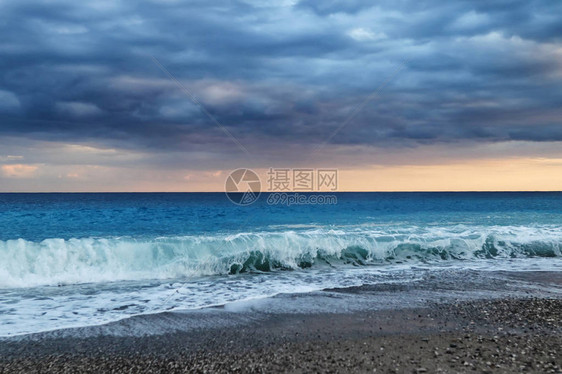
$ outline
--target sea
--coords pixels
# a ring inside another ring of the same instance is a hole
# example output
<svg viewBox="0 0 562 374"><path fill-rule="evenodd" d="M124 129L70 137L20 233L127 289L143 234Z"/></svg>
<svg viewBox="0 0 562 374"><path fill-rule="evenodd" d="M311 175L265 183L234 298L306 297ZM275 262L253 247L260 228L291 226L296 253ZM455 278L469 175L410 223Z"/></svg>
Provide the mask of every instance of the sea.
<svg viewBox="0 0 562 374"><path fill-rule="evenodd" d="M0 338L75 327L94 326L145 314L210 308L246 300L267 299L282 294L298 294L392 282L399 283L415 282L421 274L447 272L449 277L467 270L498 272L560 271L562 263L562 193L522 192L458 193L335 193L329 203L318 203L322 199L310 199L298 204L270 204L266 192L255 202L246 206L235 205L224 193L106 193L0 194Z"/></svg>

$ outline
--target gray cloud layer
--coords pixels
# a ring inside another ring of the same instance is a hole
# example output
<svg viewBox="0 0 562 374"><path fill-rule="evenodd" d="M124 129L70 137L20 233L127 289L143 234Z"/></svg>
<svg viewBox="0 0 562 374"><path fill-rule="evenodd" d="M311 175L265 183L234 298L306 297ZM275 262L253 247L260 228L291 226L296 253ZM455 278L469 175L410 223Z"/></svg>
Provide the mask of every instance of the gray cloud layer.
<svg viewBox="0 0 562 374"><path fill-rule="evenodd" d="M544 141L562 141L562 21L562 3L549 1L384 1L375 3L361 0L243 1L99 1L86 3L67 0L51 1L0 1L0 136L99 144L145 151L234 152L237 148L150 59L154 56L197 97L210 112L252 152L268 150L282 154L288 144L321 144L374 91L403 64L402 68L374 100L368 103L331 142L335 145L400 146L453 142Z"/></svg>

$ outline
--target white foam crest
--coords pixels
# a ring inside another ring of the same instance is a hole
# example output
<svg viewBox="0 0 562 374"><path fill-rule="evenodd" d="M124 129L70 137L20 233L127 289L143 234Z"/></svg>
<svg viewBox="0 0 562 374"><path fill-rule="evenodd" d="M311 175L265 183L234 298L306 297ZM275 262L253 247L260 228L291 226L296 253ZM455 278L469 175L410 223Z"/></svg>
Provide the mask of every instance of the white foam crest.
<svg viewBox="0 0 562 374"><path fill-rule="evenodd" d="M298 231L281 231L233 234L227 235L150 238L115 238L47 239L40 242L34 242L21 239L0 241L0 288L10 288L65 284L130 280L171 279L229 273L234 265L241 269L265 262L284 268L299 268L305 261L310 265L323 259L351 261L358 260L363 263L373 262L418 260L423 261L458 259L526 257L530 256L561 257L562 228L554 226L538 226L534 227L512 226L389 227L376 228L318 229Z"/></svg>

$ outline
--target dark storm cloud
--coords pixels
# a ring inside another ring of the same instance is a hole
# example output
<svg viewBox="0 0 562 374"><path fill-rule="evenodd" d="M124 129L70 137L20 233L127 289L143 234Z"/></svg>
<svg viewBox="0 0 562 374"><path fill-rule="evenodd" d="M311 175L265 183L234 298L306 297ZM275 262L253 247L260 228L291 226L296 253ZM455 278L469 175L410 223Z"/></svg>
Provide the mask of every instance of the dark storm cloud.
<svg viewBox="0 0 562 374"><path fill-rule="evenodd" d="M152 61L152 55L197 96L210 113L251 150L283 149L285 144L320 144L380 85L404 64L403 68L374 99L365 105L331 143L355 145L406 145L456 141L562 140L561 106L562 50L562 28L558 16L562 11L562 3L549 1L491 2L457 1L385 1L374 4L369 1L216 1L72 2L0 1L0 134L46 140L76 141L160 152L171 150L233 150L235 146Z"/></svg>

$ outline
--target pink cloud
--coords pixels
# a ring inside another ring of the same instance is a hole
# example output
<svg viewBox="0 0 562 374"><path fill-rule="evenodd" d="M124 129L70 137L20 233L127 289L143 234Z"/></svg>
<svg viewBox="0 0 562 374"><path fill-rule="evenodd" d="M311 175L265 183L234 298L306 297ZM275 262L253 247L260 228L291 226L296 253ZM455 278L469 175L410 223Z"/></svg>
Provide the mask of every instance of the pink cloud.
<svg viewBox="0 0 562 374"><path fill-rule="evenodd" d="M33 177L34 173L38 168L37 166L22 164L9 164L7 165L2 165L1 170L4 176L10 178L28 178Z"/></svg>

